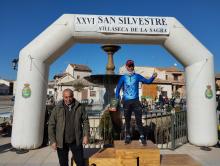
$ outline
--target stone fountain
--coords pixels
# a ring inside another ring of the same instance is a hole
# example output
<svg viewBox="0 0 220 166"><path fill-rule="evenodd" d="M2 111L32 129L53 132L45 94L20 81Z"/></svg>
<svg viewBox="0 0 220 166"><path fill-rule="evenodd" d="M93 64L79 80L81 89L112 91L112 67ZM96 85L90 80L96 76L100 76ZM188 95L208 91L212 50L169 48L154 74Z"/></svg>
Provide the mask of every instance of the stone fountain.
<svg viewBox="0 0 220 166"><path fill-rule="evenodd" d="M104 141L104 145L111 144L113 143L113 139L119 139L122 126L122 120L120 115L120 111L112 112L111 113L108 109L108 104L110 104L111 100L111 99L115 97L115 93L114 90L117 84L120 77L120 75L114 73L115 66L114 65L113 55L120 49L120 46L114 45L103 45L101 48L107 53L108 57L108 59L106 67L106 74L102 74L92 75L85 77L84 78L90 82L102 86L104 86L105 89L105 93L103 97L104 101L102 115L100 122L100 128L100 132L102 136ZM102 123L101 122L105 121L106 122ZM111 124L113 125L111 127L110 123ZM110 119L107 117L111 117ZM110 132L108 131L111 130ZM111 133L110 135L108 134Z"/></svg>
<svg viewBox="0 0 220 166"><path fill-rule="evenodd" d="M106 67L106 74L100 74L92 75L84 77L87 80L92 83L100 85L103 85L105 89L104 100L103 108L105 108L106 105L110 103L111 99L115 97L115 93L114 90L117 84L120 77L120 75L114 73L115 68L113 56L121 47L117 45L113 45L107 44L100 47L107 53L108 57L108 59Z"/></svg>

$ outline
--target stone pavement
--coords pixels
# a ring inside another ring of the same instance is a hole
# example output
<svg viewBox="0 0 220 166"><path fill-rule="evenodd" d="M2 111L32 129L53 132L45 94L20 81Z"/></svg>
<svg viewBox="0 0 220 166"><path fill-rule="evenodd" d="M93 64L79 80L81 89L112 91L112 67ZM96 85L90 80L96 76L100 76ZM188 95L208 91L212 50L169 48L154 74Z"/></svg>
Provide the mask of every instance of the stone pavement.
<svg viewBox="0 0 220 166"><path fill-rule="evenodd" d="M56 154L56 152L51 149L52 148L47 147L34 150L31 150L27 153L21 154L17 154L13 149L10 143L10 137L0 137L0 166L54 166L59 165L58 162Z"/></svg>
<svg viewBox="0 0 220 166"><path fill-rule="evenodd" d="M33 150L31 150L27 153L21 154L17 154L13 149L10 143L10 137L1 137L0 135L0 166L59 166L56 152L49 147L45 147ZM160 150L161 154L187 154L189 155L196 160L201 163L202 166L220 166L220 148L214 148L213 146L211 151L206 151L200 150L200 147L198 147L188 144L186 144L182 146L173 151L171 150ZM91 155L91 152L90 154L86 154L87 156Z"/></svg>
<svg viewBox="0 0 220 166"><path fill-rule="evenodd" d="M195 146L188 143L180 147L172 151L173 150L160 150L160 153L163 154L187 154L192 157L192 158L196 160L203 166L220 166L220 148L212 147L211 146L211 151L205 151L200 149L200 147Z"/></svg>

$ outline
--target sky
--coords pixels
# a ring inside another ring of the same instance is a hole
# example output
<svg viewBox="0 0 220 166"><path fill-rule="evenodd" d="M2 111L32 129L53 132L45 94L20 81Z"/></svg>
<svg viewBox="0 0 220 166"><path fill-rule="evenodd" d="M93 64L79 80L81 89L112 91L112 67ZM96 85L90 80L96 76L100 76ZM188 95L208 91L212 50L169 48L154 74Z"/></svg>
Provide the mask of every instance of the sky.
<svg viewBox="0 0 220 166"><path fill-rule="evenodd" d="M214 55L215 73L220 73L220 14L220 0L182 0L178 1L170 0L134 0L136 1L128 0L42 0L0 0L0 78L14 80L16 79L16 71L13 70L11 61L19 56L19 51L35 38L51 24L63 14L83 14L106 15L117 15L122 16L126 15L131 16L153 16L174 17L178 20ZM175 66L182 70L185 70L180 63L162 47L157 45L141 45L123 44L118 52L114 55L115 71L117 73L120 67L124 64L127 59L134 59L136 66L166 67ZM68 50L50 66L50 70L49 79L51 80L55 74L62 73L69 63L88 65L92 70L94 74L101 74L105 73L105 66L107 62L107 57L105 52L100 48L102 44L76 44Z"/></svg>

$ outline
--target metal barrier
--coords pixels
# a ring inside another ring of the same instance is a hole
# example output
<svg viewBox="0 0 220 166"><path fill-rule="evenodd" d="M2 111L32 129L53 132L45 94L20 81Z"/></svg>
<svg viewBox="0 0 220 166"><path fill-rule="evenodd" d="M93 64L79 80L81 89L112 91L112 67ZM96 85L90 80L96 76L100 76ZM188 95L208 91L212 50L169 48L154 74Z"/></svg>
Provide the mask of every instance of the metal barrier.
<svg viewBox="0 0 220 166"><path fill-rule="evenodd" d="M179 111L181 112L176 112L171 115L171 121L172 119L171 128L171 140L172 144L171 149L175 149L185 143L188 142L187 129L187 112L185 111Z"/></svg>
<svg viewBox="0 0 220 166"><path fill-rule="evenodd" d="M5 123L11 123L13 111L13 107L11 106L2 106L4 107L0 107L0 126Z"/></svg>
<svg viewBox="0 0 220 166"><path fill-rule="evenodd" d="M155 143L161 149L174 149L184 144L188 141L187 138L187 128L186 115L186 111L171 112L161 111L150 111L143 115L142 120L143 124L147 137ZM112 124L109 118L103 118L101 114L96 112L96 116L89 116L90 124L90 130L91 136L90 141L90 145L87 145L87 147L101 147L107 144L110 144L113 139L114 139L115 135L113 131ZM131 126L133 135L133 139L138 139L139 135L135 135L138 133L136 126ZM123 139L124 135L124 129L123 125L122 127L120 135L117 139ZM122 115L122 120L124 123L124 118ZM134 116L131 117L134 119ZM102 126L99 125L102 124Z"/></svg>

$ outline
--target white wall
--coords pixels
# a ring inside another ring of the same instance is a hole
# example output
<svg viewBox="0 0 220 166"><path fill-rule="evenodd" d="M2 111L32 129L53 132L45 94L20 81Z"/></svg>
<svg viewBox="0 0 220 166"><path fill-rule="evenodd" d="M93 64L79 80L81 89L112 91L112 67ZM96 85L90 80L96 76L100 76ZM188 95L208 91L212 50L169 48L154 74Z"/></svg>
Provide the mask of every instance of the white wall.
<svg viewBox="0 0 220 166"><path fill-rule="evenodd" d="M0 84L4 84L0 86L0 94L4 95L8 95L9 94L10 82L6 80L2 79L0 79Z"/></svg>
<svg viewBox="0 0 220 166"><path fill-rule="evenodd" d="M160 86L162 89L162 91L167 91L167 96L168 98L172 98L172 87L169 83L169 85L159 84L157 85ZM159 93L158 91L158 95L159 97Z"/></svg>
<svg viewBox="0 0 220 166"><path fill-rule="evenodd" d="M74 78L76 78L76 80L78 75L80 77L78 79L82 79L83 77L91 75L91 72L81 71L74 71Z"/></svg>
<svg viewBox="0 0 220 166"><path fill-rule="evenodd" d="M73 68L69 63L65 71L67 73L68 73L73 76Z"/></svg>
<svg viewBox="0 0 220 166"><path fill-rule="evenodd" d="M93 89L88 90L88 99L92 100L91 99L94 101L94 104L99 104L103 105L104 104L104 100L103 96L105 93L105 88L103 87L93 87ZM96 92L96 96L91 96L91 91L95 91Z"/></svg>
<svg viewBox="0 0 220 166"><path fill-rule="evenodd" d="M4 80L5 79L0 79L0 84L4 84L8 86L10 86L10 81Z"/></svg>
<svg viewBox="0 0 220 166"><path fill-rule="evenodd" d="M80 71L74 70L74 68L69 64L66 69L65 72L68 73L73 76L73 78L77 79L77 76L80 76L80 78L84 78L83 77L91 75L91 72L85 71Z"/></svg>

